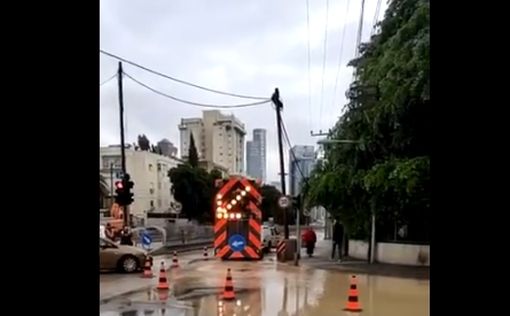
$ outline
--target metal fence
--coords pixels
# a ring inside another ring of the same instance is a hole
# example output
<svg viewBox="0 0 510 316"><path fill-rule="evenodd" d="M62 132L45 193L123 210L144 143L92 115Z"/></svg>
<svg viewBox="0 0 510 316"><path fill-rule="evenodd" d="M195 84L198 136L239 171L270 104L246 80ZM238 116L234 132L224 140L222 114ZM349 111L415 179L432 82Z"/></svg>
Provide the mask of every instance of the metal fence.
<svg viewBox="0 0 510 316"><path fill-rule="evenodd" d="M141 243L141 232L146 231L152 239L152 243L179 244L184 244L191 243L195 241L213 239L214 235L213 227L209 226L195 225L191 224L185 225L179 225L170 223L164 226L166 227L156 226L138 227L133 230L133 234L137 240Z"/></svg>

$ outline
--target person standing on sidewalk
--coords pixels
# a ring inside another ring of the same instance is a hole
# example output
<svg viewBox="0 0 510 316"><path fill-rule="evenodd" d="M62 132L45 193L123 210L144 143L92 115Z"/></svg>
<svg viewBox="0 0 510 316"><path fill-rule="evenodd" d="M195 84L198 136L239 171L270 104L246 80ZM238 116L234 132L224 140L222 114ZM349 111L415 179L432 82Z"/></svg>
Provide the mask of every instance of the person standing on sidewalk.
<svg viewBox="0 0 510 316"><path fill-rule="evenodd" d="M308 256L311 257L312 257L317 239L316 235L312 227L310 227L304 232L303 236L303 240L305 244L307 251Z"/></svg>
<svg viewBox="0 0 510 316"><path fill-rule="evenodd" d="M120 244L122 245L126 245L133 246L134 244L133 239L133 235L129 227L128 226L124 226L124 228L121 233Z"/></svg>
<svg viewBox="0 0 510 316"><path fill-rule="evenodd" d="M110 223L107 223L105 229L105 237L113 241L115 241L115 235L112 227Z"/></svg>
<svg viewBox="0 0 510 316"><path fill-rule="evenodd" d="M335 258L335 252L338 248L338 250L339 261L341 261L343 256L342 253L343 238L344 232L344 228L339 219L335 218L335 223L333 227L333 235L332 242L333 246L332 250L331 259L334 260Z"/></svg>

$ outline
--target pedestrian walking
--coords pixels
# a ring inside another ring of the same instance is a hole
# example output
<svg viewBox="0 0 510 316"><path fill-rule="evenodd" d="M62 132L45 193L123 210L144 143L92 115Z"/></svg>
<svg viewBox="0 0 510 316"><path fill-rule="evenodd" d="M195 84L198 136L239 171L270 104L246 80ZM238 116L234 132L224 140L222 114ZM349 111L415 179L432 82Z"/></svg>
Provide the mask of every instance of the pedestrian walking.
<svg viewBox="0 0 510 316"><path fill-rule="evenodd" d="M335 253L337 249L338 251L338 255L339 261L341 261L343 257L342 249L343 243L344 231L344 227L340 221L339 218L335 218L335 223L333 227L332 250L331 259L334 260L335 258Z"/></svg>
<svg viewBox="0 0 510 316"><path fill-rule="evenodd" d="M308 256L312 258L317 238L316 234L311 226L304 233L302 238L305 244L307 251Z"/></svg>

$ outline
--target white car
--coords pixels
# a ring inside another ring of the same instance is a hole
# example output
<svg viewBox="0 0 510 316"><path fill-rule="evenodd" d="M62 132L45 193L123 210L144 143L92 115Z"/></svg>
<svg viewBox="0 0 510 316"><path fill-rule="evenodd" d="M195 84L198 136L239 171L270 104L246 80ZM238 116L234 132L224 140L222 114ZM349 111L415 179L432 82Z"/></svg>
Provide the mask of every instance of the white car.
<svg viewBox="0 0 510 316"><path fill-rule="evenodd" d="M272 248L276 247L280 239L282 238L277 228L273 226L262 225L262 232L261 236L262 238L263 250L266 254L270 252Z"/></svg>
<svg viewBox="0 0 510 316"><path fill-rule="evenodd" d="M105 230L105 226L104 225L100 225L99 236L101 238L106 238Z"/></svg>

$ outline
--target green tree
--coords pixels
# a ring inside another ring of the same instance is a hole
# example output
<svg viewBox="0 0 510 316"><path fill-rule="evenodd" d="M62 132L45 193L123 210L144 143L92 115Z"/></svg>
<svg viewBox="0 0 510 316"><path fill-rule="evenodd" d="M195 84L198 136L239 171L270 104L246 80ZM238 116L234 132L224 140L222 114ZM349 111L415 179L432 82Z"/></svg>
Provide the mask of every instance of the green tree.
<svg viewBox="0 0 510 316"><path fill-rule="evenodd" d="M283 224L283 220L282 213L278 205L278 199L283 195L276 187L269 185L264 185L260 188L260 192L262 196L261 208L262 212L262 220L267 221L270 217L274 217L275 223Z"/></svg>
<svg viewBox="0 0 510 316"><path fill-rule="evenodd" d="M429 90L429 0L392 0L380 25L380 31L360 47L360 57L349 63L356 68L357 79L352 83L348 91L349 101L342 116L331 131L329 138L359 140L361 144L347 144L325 147L325 160L319 164L311 177L305 201L308 205L322 205L333 215L338 215L344 220L350 235L356 238L368 238L370 211L376 210L378 239L393 239L398 225L408 225L409 239L428 240L428 225L430 209L430 150L431 121Z"/></svg>
<svg viewBox="0 0 510 316"><path fill-rule="evenodd" d="M188 161L191 166L191 167L196 168L198 167L198 163L199 161L197 149L195 145L195 143L194 138L192 133L190 133L190 143L188 153Z"/></svg>
<svg viewBox="0 0 510 316"><path fill-rule="evenodd" d="M183 207L182 212L183 216L203 222L211 222L213 218L212 202L215 190L214 185L214 180L221 178L221 173L217 170L212 170L210 174L204 169L197 167L192 167L190 163L185 163L169 170L168 175L172 184L172 193L175 199L181 203Z"/></svg>
<svg viewBox="0 0 510 316"><path fill-rule="evenodd" d="M142 134L144 135L138 135L138 139L137 137L138 143L138 147L143 151L150 151L151 149L150 141L149 140L146 135Z"/></svg>
<svg viewBox="0 0 510 316"><path fill-rule="evenodd" d="M104 205L104 199L110 195L110 190L106 181L106 180L103 175L100 174L99 181L99 193L100 205Z"/></svg>

